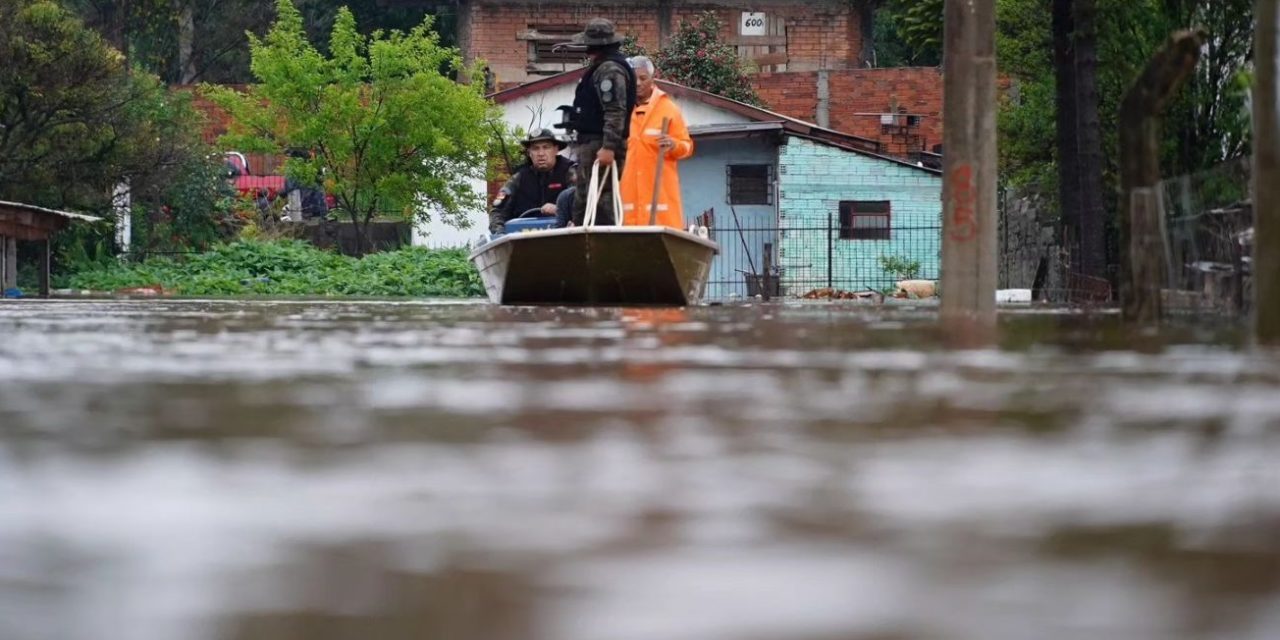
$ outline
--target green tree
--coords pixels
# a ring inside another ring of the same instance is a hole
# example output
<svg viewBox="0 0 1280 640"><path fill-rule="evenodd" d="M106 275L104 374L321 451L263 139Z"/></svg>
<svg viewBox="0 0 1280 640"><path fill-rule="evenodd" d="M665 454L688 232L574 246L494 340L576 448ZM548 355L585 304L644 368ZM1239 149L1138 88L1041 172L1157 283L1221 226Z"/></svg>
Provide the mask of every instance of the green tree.
<svg viewBox="0 0 1280 640"><path fill-rule="evenodd" d="M429 18L408 32L393 31L365 36L359 34L353 14L345 8L338 11L330 38L330 56L323 55L308 41L300 14L290 0L278 0L276 21L263 39L250 35L251 69L258 82L243 94L224 87L204 86L205 93L232 116L231 129L223 142L237 148L272 153L304 150L309 153L295 154L285 164L286 175L306 185L320 182L336 198L338 208L359 230L361 254L372 218L380 214L427 220L433 207L451 224L461 224L465 210L483 205L483 197L469 189L468 179L483 177L495 108L482 96L483 86L458 84L448 74L461 72L478 73L478 69L464 69L457 49L442 46Z"/></svg>
<svg viewBox="0 0 1280 640"><path fill-rule="evenodd" d="M273 0L63 0L64 4L80 15L89 26L97 30L134 65L142 66L171 84L191 84L197 82L243 84L251 81L249 48L246 33L264 34L274 15ZM350 0L348 4L364 34L390 29L408 30L419 24L433 6L429 3L389 6L381 0ZM308 36L322 49L328 48L327 40L341 4L332 0L298 0L297 4ZM443 22L437 25L445 43L452 42L455 29L453 12L440 11Z"/></svg>
<svg viewBox="0 0 1280 640"><path fill-rule="evenodd" d="M943 18L944 0L888 0L875 11L874 31L877 66L885 67L902 66L935 66L941 64L942 56Z"/></svg>
<svg viewBox="0 0 1280 640"><path fill-rule="evenodd" d="M1120 99L1154 51L1173 30L1201 26L1212 34L1195 75L1167 110L1163 128L1165 174L1175 175L1205 170L1248 151L1247 86L1252 50L1252 3L1247 0L1096 0L1097 79L1098 113L1102 138L1105 193L1115 193L1116 131ZM1056 110L1051 15L1042 0L998 0L997 47L1000 72L1012 81L1000 115L1002 178L1014 185L1036 184L1049 192L1057 190L1055 139Z"/></svg>
<svg viewBox="0 0 1280 640"><path fill-rule="evenodd" d="M681 21L676 31L662 48L652 56L664 79L693 88L698 89L757 106L763 104L749 81L747 66L739 57L734 47L723 42L719 36L722 24L713 12L705 12L699 16L695 22Z"/></svg>
<svg viewBox="0 0 1280 640"><path fill-rule="evenodd" d="M187 94L171 91L153 75L127 68L124 56L72 13L51 0L11 0L0 4L0 109L0 198L112 216L112 194L119 185L128 185L134 212L136 247L155 247L161 237L166 250L184 248L192 241L212 241L220 232L217 221L224 210L226 185L200 136L202 120ZM54 237L55 278L61 282L67 272L112 259L114 234L111 222L75 226Z"/></svg>
<svg viewBox="0 0 1280 640"><path fill-rule="evenodd" d="M128 181L137 195L160 197L164 185L208 152L200 143L200 117L186 96L171 93L156 77L143 73L128 73L122 55L71 13L50 0L13 0L0 4L0 86L0 195L49 205L104 210L114 185Z"/></svg>
<svg viewBox="0 0 1280 640"><path fill-rule="evenodd" d="M110 187L113 174L119 173L120 126L125 124L121 107L132 100L122 57L74 16L49 0L20 0L0 4L0 101L0 194L11 199L65 206L83 206Z"/></svg>

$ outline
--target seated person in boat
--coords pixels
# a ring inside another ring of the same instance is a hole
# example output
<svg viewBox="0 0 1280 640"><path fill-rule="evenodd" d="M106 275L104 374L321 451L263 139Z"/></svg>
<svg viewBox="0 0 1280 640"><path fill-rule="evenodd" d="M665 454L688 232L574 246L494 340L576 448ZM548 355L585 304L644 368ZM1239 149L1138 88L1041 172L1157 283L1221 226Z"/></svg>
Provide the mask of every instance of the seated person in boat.
<svg viewBox="0 0 1280 640"><path fill-rule="evenodd" d="M571 160L558 154L567 144L559 140L550 129L533 129L521 143L529 160L520 166L502 188L494 201L490 214L489 232L502 233L506 222L533 210L528 216L556 216L556 201L561 192L572 184L572 178L570 174Z"/></svg>
<svg viewBox="0 0 1280 640"><path fill-rule="evenodd" d="M660 225L682 229L684 225L677 162L693 155L694 145L680 108L672 98L655 84L655 66L648 57L636 56L628 60L636 75L637 101L631 116L626 157L620 187L626 225Z"/></svg>
<svg viewBox="0 0 1280 640"><path fill-rule="evenodd" d="M570 174L570 186L561 193L556 199L556 229L562 229L568 227L573 223L573 196L577 191L577 187L572 185L577 183L577 163L573 163L568 170L568 174Z"/></svg>

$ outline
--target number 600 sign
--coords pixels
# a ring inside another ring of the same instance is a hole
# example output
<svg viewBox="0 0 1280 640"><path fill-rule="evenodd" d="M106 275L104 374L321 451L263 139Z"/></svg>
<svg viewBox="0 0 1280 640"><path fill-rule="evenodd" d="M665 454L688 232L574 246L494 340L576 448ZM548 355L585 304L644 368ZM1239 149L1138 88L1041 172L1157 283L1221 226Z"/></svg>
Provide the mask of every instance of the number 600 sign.
<svg viewBox="0 0 1280 640"><path fill-rule="evenodd" d="M742 12L739 33L744 36L753 36L766 35L766 14L762 12Z"/></svg>

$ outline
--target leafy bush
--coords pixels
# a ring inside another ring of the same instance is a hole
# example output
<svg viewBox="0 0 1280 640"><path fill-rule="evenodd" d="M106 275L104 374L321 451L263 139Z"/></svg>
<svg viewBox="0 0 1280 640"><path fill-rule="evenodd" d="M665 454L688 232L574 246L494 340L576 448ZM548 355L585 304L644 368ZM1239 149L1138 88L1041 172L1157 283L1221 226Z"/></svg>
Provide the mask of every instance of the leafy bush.
<svg viewBox="0 0 1280 640"><path fill-rule="evenodd" d="M202 296L245 295L287 295L408 297L475 297L484 295L483 286L464 249L438 249L411 248L373 254L357 259L322 250L299 240L281 240L272 242L244 241L218 245L210 251L180 262L165 258L154 258L132 265L111 265L75 274L69 280L73 289L109 290L159 285L180 295Z"/></svg>
<svg viewBox="0 0 1280 640"><path fill-rule="evenodd" d="M701 14L694 23L682 20L667 44L653 55L653 60L663 79L753 105L763 105L750 82L747 65L739 58L736 48L721 40L722 24L714 12L707 11ZM643 49L632 39L624 43L624 49L633 54L644 53Z"/></svg>
<svg viewBox="0 0 1280 640"><path fill-rule="evenodd" d="M175 170L171 181L154 189L155 193L148 201L134 206L131 250L139 253L206 251L214 244L233 240L248 218L236 211L240 199L225 177L221 155L205 154L185 159Z"/></svg>
<svg viewBox="0 0 1280 640"><path fill-rule="evenodd" d="M879 256L878 261L883 271L899 280L909 280L918 279L921 269L921 265L920 261L899 256Z"/></svg>

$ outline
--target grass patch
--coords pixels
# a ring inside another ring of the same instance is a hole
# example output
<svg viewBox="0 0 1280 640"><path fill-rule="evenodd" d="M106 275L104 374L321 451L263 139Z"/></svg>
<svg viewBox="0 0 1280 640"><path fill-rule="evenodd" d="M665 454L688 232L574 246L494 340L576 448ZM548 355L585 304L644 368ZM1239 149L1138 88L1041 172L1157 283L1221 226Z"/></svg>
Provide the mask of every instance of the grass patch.
<svg viewBox="0 0 1280 640"><path fill-rule="evenodd" d="M479 297L485 294L478 273L467 259L467 250L411 248L373 254L357 259L322 250L299 240L256 241L244 240L217 246L210 251L180 261L159 257L134 264L114 265L73 274L68 281L71 288L103 291L159 285L179 295L196 296L279 295L406 297Z"/></svg>

